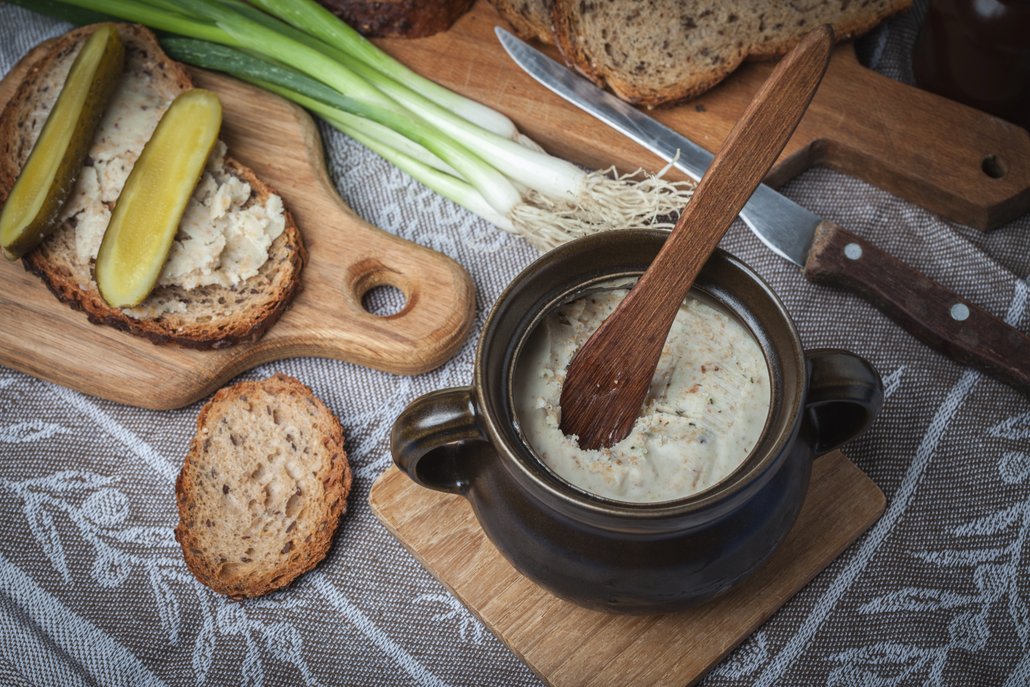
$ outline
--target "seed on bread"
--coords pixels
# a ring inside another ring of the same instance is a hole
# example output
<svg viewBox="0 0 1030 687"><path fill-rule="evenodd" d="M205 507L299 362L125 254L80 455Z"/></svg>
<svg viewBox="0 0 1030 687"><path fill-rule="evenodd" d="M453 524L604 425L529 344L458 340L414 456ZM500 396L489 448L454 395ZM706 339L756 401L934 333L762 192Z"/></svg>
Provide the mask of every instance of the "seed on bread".
<svg viewBox="0 0 1030 687"><path fill-rule="evenodd" d="M859 3L848 0L814 0L804 3L770 3L765 0L730 0L722 3L711 0L549 0L552 4L555 41L567 63L627 101L650 106L676 102L703 93L734 71L746 59L773 58L790 50L808 31L822 24L831 24L839 41L867 31L883 19L907 7L912 0L865 0Z"/></svg>
<svg viewBox="0 0 1030 687"><path fill-rule="evenodd" d="M188 567L197 579L215 591L237 599L263 595L287 585L326 556L340 517L345 511L352 478L344 447L343 427L329 409L301 381L279 374L258 382L242 382L219 391L199 412L195 435L175 486L180 520L175 532Z"/></svg>

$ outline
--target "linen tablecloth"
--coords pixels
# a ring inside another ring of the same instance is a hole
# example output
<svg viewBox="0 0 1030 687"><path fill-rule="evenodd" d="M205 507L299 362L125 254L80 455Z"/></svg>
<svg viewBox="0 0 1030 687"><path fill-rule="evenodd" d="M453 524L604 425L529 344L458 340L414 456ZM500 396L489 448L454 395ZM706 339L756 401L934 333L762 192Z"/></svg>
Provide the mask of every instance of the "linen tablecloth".
<svg viewBox="0 0 1030 687"><path fill-rule="evenodd" d="M216 595L190 577L172 535L177 516L172 487L191 437L199 405L163 413L107 403L0 367L0 684L509 685L538 685L532 673L412 558L375 519L366 503L371 484L389 466L388 431L399 410L420 393L470 380L475 334L456 357L436 371L415 377L396 376L323 359L296 359L265 365L243 376L256 379L281 370L306 382L342 420L355 479L348 510L328 559L285 592L238 604ZM886 400L882 415L869 432L846 447L847 454L887 493L887 511L874 527L705 678L706 685L1030 685L1030 403L1010 388L928 350L865 302L843 292L808 284L795 267L771 254L738 221L722 243L772 284L791 311L806 347L842 346L870 359L885 378ZM988 234L953 224L840 173L813 169L786 186L787 196L877 244L1027 332L1030 326L1030 217ZM419 186L351 140L323 127L330 168L344 200L375 225L450 255L467 268L477 284L479 324L507 282L537 255L524 241L501 232ZM865 63L895 78L910 80L909 54L924 8L918 6L865 38L859 48ZM5 72L35 43L68 27L12 6L0 6L0 68Z"/></svg>

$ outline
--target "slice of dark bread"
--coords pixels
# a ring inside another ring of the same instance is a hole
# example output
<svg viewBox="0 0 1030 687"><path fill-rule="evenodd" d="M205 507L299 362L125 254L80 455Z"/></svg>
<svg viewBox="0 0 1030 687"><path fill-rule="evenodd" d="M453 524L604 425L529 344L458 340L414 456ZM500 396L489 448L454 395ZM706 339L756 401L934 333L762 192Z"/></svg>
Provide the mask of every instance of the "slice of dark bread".
<svg viewBox="0 0 1030 687"><path fill-rule="evenodd" d="M511 25L515 33L525 40L537 40L550 44L554 43L551 15L553 0L491 0L493 5L498 11Z"/></svg>
<svg viewBox="0 0 1030 687"><path fill-rule="evenodd" d="M812 0L802 3L770 3L763 0L607 0L552 0L555 40L567 62L600 85L605 85L623 100L648 106L672 103L698 95L721 81L748 58L770 58L787 52L807 32L820 24L831 24L839 41L868 30L885 18L907 7L912 0Z"/></svg>
<svg viewBox="0 0 1030 687"><path fill-rule="evenodd" d="M259 382L241 382L218 391L199 413L196 432L175 487L180 521L174 533L182 548L186 565L198 580L218 592L237 599L258 596L286 586L321 561L327 554L340 517L345 511L352 478L345 451L342 426L332 412L299 381L281 373Z"/></svg>
<svg viewBox="0 0 1030 687"><path fill-rule="evenodd" d="M43 244L23 258L25 268L37 274L59 299L86 313L91 322L110 325L159 343L173 343L194 348L218 348L258 338L278 319L298 289L305 252L299 232L288 210L284 210L286 227L268 248L269 258L254 275L232 286L210 284L188 289L173 285L158 286L143 304L128 311L110 307L101 298L92 275L93 260L83 260L76 249L75 217L65 220ZM6 199L43 126L75 55L95 27L86 25L36 49L40 54L0 115L0 204ZM130 82L165 107L179 94L193 87L186 68L166 57L149 29L135 25L118 25L126 50L126 69L119 87L122 92ZM243 209L258 204L264 205L275 192L242 164L227 156L221 171L250 185L251 193ZM99 133L86 164L90 167L99 139ZM141 136L140 151L146 138Z"/></svg>
<svg viewBox="0 0 1030 687"><path fill-rule="evenodd" d="M397 37L412 38L429 36L446 30L471 7L474 0L354 0L319 0L327 8L364 35L372 37Z"/></svg>

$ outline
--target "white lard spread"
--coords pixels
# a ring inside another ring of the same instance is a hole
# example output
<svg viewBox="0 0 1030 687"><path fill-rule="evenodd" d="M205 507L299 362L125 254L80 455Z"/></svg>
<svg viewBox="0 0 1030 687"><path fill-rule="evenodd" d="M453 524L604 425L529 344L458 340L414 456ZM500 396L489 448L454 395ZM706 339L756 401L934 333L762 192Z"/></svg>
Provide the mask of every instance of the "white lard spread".
<svg viewBox="0 0 1030 687"><path fill-rule="evenodd" d="M285 216L281 198L270 194L264 203L250 202L251 188L248 183L228 173L224 161L226 146L219 140L185 212L158 284L192 289L207 285L231 287L255 275L268 258L269 246L285 229ZM141 75L128 71L106 112L76 186L61 213L61 221L74 221L77 259L86 265L95 260L114 205L136 161L170 103L148 86ZM176 302L172 299L161 311L173 310Z"/></svg>
<svg viewBox="0 0 1030 687"><path fill-rule="evenodd" d="M762 434L770 406L770 375L762 349L747 329L729 314L691 295L681 306L667 340L640 415L627 438L605 450L582 450L574 437L564 435L560 428L560 393L571 357L629 292L626 288L593 292L564 305L547 316L528 341L518 361L513 388L517 418L524 437L539 458L562 479L592 494L625 502L659 502L687 497L709 488L729 476L746 459Z"/></svg>

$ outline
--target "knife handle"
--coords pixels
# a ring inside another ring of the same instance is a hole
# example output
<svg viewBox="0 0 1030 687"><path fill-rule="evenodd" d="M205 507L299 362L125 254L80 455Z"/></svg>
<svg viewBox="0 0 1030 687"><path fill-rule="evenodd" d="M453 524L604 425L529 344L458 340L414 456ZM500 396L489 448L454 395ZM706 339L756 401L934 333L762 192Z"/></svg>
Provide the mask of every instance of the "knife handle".
<svg viewBox="0 0 1030 687"><path fill-rule="evenodd" d="M1030 337L941 285L872 244L857 237L832 222L824 221L819 224L804 268L805 276L812 282L845 288L866 298L916 337L960 363L978 368L1025 393L1030 395Z"/></svg>

